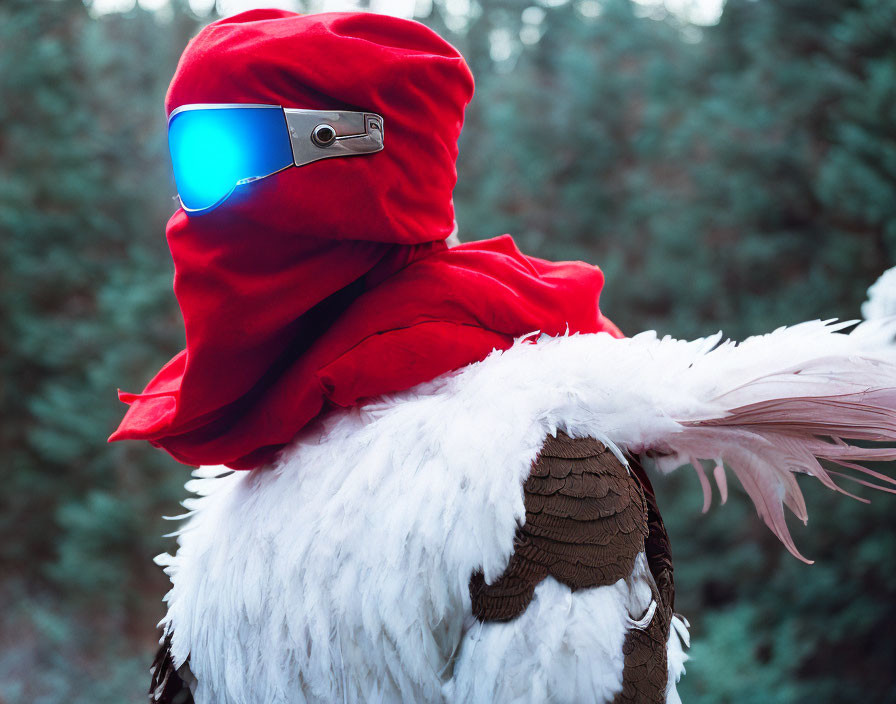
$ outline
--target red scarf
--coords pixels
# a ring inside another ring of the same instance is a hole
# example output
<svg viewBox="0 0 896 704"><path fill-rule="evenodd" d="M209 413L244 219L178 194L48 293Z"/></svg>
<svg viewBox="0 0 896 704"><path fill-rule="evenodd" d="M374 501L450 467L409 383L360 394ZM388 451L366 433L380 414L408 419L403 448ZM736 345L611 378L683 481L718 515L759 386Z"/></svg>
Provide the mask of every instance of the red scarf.
<svg viewBox="0 0 896 704"><path fill-rule="evenodd" d="M481 359L526 333L619 332L599 311L598 298L604 279L598 268L582 263L553 263L521 255L509 236L447 248L443 241L453 226L454 160L463 111L472 94L472 77L457 51L420 23L366 13L334 13L306 16L269 10L248 12L210 25L188 45L168 93L167 110L189 103L216 102L267 103L315 109L364 109L384 115L386 148L377 154L325 160L257 181L210 213L190 217L181 209L168 222L167 236L175 266L174 288L186 327L186 349L166 364L141 394L119 394L131 406L111 440L144 439L188 464L223 464L243 470L262 464L324 410L411 387Z"/></svg>

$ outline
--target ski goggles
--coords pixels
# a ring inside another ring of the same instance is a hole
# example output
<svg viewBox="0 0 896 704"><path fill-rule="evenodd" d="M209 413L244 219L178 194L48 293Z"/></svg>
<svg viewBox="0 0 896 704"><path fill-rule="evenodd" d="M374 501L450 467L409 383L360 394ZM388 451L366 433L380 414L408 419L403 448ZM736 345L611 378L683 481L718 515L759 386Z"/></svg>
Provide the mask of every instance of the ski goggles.
<svg viewBox="0 0 896 704"><path fill-rule="evenodd" d="M384 149L383 119L379 114L368 112L311 110L287 108L275 105L231 104L191 104L179 107L172 112L168 121L169 146L178 194L184 210L196 214L207 212L224 202L238 187L272 175L292 166L302 166L322 159L374 153Z"/></svg>

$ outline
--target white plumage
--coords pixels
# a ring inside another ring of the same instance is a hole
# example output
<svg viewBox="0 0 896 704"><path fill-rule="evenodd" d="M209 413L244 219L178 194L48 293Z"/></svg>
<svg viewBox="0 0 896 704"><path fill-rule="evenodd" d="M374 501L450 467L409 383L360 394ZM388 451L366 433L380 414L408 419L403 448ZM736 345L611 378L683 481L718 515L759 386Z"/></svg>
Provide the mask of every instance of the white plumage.
<svg viewBox="0 0 896 704"><path fill-rule="evenodd" d="M862 306L862 315L867 320L877 319L896 316L896 267L892 267L883 273L868 290L868 299Z"/></svg>
<svg viewBox="0 0 896 704"><path fill-rule="evenodd" d="M764 520L798 556L783 519L783 504L805 520L806 510L792 473L805 471L834 488L832 471L821 468L817 456L857 469L856 461L895 457L893 450L850 446L849 440L896 440L896 321L865 322L846 336L843 325L813 321L734 345L713 337L688 343L647 333L619 341L605 334L520 339L510 350L402 393L332 414L300 435L274 466L220 476L219 468L202 468L188 488L200 496L186 504L191 516L179 535L178 555L159 557L173 581L165 627L173 633L173 655L178 665L188 657L198 684L196 702L331 702L344 701L481 702L608 702L621 686L621 639L645 608L642 559L631 577L612 586L575 592L547 578L529 609L513 622L481 625L470 617L469 575L481 568L488 583L501 575L513 550L516 528L525 519L522 486L546 436L560 429L575 437L595 436L624 458L624 452L657 454L663 469L702 459L726 465L744 485ZM683 624L676 620L669 643L670 701L678 701L673 685L683 670ZM524 671L529 682L514 681Z"/></svg>

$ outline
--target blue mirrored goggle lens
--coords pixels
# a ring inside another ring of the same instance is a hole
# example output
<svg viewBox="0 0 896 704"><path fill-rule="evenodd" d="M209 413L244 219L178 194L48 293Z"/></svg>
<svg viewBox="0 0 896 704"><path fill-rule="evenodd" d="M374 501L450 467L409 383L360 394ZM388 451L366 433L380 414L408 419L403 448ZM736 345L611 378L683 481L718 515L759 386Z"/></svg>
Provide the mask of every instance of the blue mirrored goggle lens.
<svg viewBox="0 0 896 704"><path fill-rule="evenodd" d="M293 156L283 109L277 106L252 106L188 109L175 114L169 122L168 135L175 180L182 204L188 212L209 210L224 201L241 181L268 176L293 164Z"/></svg>

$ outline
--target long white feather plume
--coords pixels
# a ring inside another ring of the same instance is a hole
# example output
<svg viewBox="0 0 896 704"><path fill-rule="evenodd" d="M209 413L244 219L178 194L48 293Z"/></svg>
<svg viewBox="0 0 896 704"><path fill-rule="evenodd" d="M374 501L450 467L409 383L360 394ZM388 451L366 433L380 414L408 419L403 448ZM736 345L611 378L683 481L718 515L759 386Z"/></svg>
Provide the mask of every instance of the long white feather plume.
<svg viewBox="0 0 896 704"><path fill-rule="evenodd" d="M896 318L864 322L847 335L841 332L855 322L813 321L736 343L721 340L719 335L689 343L638 335L631 341L657 365L668 350L679 345L690 354L669 354L667 372L683 390L680 401L665 404L664 412L676 423L672 432L648 433L627 449L653 455L664 472L689 463L697 470L704 495L704 512L710 507L711 489L702 461L714 463L713 473L724 501L727 495L726 468L733 472L752 499L761 518L795 556L809 563L797 550L785 522L785 505L805 524L808 518L805 502L794 475L805 472L829 488L865 502L834 481L843 478L890 493L896 493L896 480L860 463L896 460L896 357Z"/></svg>

